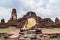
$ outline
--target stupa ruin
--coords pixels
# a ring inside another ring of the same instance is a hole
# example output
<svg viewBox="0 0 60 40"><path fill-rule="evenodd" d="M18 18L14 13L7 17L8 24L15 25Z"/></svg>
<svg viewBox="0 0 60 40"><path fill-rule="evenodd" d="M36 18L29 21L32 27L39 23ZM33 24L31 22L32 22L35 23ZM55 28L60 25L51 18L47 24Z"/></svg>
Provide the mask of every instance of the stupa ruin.
<svg viewBox="0 0 60 40"><path fill-rule="evenodd" d="M29 19L27 18L34 18L35 19L37 24L36 25L37 27L42 28L49 28L60 27L60 21L56 16L55 21L54 23L50 18L42 18L38 16L37 16L35 12L29 11L30 12L26 13L27 14L22 17L23 18L18 18L17 20L17 14L16 9L12 9L11 17L6 24L4 19L1 20L0 24L0 28L6 28L10 26L14 26L18 28L23 28L23 26L27 23L25 22Z"/></svg>
<svg viewBox="0 0 60 40"><path fill-rule="evenodd" d="M55 22L50 19L50 18L42 18L36 15L36 13L35 12L30 11L24 15L22 18L17 18L17 12L15 8L14 9L12 9L11 16L10 19L8 20L8 22L5 22L5 19L2 19L0 23L0 28L8 28L8 27L13 27L13 26L17 28L20 28L20 30L19 30L20 32L18 33L18 36L16 38L13 38L13 36L6 33L6 34L4 33L4 35L6 35L4 36L5 38L7 38L7 40L49 40L50 37L50 35L53 37L53 36L57 36L57 35L60 36L60 34L56 34L56 33L54 34L53 32L52 34L47 33L47 34L44 34L42 33L42 29L41 28L60 28L60 20L57 17L55 18ZM47 37L46 35L48 35ZM14 35L14 34L13 34ZM7 36L6 36L7 35ZM16 36L16 35L15 35ZM6 36L6 37L5 36ZM12 37L11 36L12 36ZM45 38L44 37L45 37ZM44 39L43 39L44 38Z"/></svg>

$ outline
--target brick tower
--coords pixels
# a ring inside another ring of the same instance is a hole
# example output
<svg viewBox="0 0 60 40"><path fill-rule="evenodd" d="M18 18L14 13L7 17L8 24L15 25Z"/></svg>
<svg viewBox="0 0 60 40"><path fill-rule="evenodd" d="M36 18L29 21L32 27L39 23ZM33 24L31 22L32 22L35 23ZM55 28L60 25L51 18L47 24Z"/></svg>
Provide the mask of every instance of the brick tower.
<svg viewBox="0 0 60 40"><path fill-rule="evenodd" d="M10 20L8 20L8 24L9 26L13 25L17 25L17 13L15 8L11 10L13 11L12 12Z"/></svg>
<svg viewBox="0 0 60 40"><path fill-rule="evenodd" d="M11 19L13 20L17 20L17 18L16 9L14 9L12 10Z"/></svg>

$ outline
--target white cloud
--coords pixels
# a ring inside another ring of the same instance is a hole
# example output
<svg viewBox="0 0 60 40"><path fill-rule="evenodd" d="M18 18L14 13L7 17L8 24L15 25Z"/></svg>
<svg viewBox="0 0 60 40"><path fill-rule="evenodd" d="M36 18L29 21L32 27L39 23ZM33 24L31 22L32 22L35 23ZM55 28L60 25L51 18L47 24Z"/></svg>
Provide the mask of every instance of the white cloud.
<svg viewBox="0 0 60 40"><path fill-rule="evenodd" d="M57 8L60 6L58 5L60 2L60 0L18 0L20 1L22 5L24 5L23 11L22 9L23 12L25 7L26 8L28 9L29 8L28 12L29 11L32 10L36 12L38 16L39 14L39 13L43 15L44 16L48 16L46 17L50 16L50 17L55 15L56 16L57 13L59 12L60 13L59 9L60 11L60 8ZM58 16L59 15L57 15L57 16ZM55 14L55 13L56 13L56 14Z"/></svg>
<svg viewBox="0 0 60 40"><path fill-rule="evenodd" d="M12 3L12 0L0 0L0 4L3 4Z"/></svg>
<svg viewBox="0 0 60 40"><path fill-rule="evenodd" d="M10 17L11 15L11 9L2 7L0 7L0 20L4 18L6 22Z"/></svg>
<svg viewBox="0 0 60 40"><path fill-rule="evenodd" d="M48 8L50 7L44 8L47 4L48 5L49 0L37 0L37 3L36 0L18 0L21 2L23 3L21 4L25 5L23 6L30 9L28 11L32 10L36 12L38 14L39 13L46 16L47 15L48 16L53 14L51 13L55 10ZM23 9L22 11L24 11Z"/></svg>
<svg viewBox="0 0 60 40"><path fill-rule="evenodd" d="M54 16L55 17L55 16L58 16L60 12L59 10L60 10L60 0L17 0L18 1L21 3L17 5L20 5L19 7L22 7L18 10L18 17L22 17L23 15L26 14L26 12L31 11L31 10L36 12L38 16L39 14L42 14L44 18L44 16L47 16L47 17L50 16L51 17L51 16ZM0 7L0 16L2 16L0 17L1 20L2 18L9 19L11 13L11 8L8 9L4 7ZM0 0L0 3L2 5L2 4L7 4L12 2L14 4L14 2L12 0L8 0L7 1L6 0L4 1L4 0ZM26 9L28 10L26 11ZM55 13L57 13L55 14ZM15 1L16 1L16 0ZM15 2L16 3L16 2ZM20 4L21 4L21 5ZM5 5L6 6L6 5ZM8 6L8 5L7 5ZM16 6L17 7L17 6ZM56 15L57 14L57 15ZM52 18L53 18L53 17Z"/></svg>
<svg viewBox="0 0 60 40"><path fill-rule="evenodd" d="M45 0L18 0L25 6L23 7L27 7L34 8L38 6L42 6L43 5L43 1ZM37 2L36 3L36 1L37 1Z"/></svg>
<svg viewBox="0 0 60 40"><path fill-rule="evenodd" d="M18 18L19 18L23 17L26 13L26 11L22 9L21 9L17 12Z"/></svg>
<svg viewBox="0 0 60 40"><path fill-rule="evenodd" d="M52 9L47 9L49 8L46 9L38 7L32 10L34 11L38 14L36 15L41 14L48 17L48 16L52 15L52 14L54 10Z"/></svg>

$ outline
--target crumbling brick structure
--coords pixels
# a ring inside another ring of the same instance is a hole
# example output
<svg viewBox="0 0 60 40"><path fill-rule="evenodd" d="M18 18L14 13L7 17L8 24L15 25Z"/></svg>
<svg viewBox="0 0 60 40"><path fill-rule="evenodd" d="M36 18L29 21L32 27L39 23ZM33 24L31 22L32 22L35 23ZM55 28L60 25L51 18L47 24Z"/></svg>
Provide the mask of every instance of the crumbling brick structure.
<svg viewBox="0 0 60 40"><path fill-rule="evenodd" d="M7 21L9 22L7 22L9 26L17 26L17 16L16 9L13 9L12 12L10 20Z"/></svg>
<svg viewBox="0 0 60 40"><path fill-rule="evenodd" d="M5 22L5 21L6 20L2 19L0 24L0 28L7 28L8 26Z"/></svg>
<svg viewBox="0 0 60 40"><path fill-rule="evenodd" d="M26 23L29 17L30 18L34 18L36 20L37 24L35 26L42 28L46 27L44 28L56 27L60 27L60 21L57 17L55 20L55 22L54 22L49 18L44 18L44 19L36 15L36 13L31 11L29 12L21 18L18 18L17 20L17 13L15 7L12 11L11 18L7 21L9 22L5 23L4 19L1 20L0 27L6 26L7 27L6 25L8 25L8 27L11 26L15 26L19 28L22 28Z"/></svg>
<svg viewBox="0 0 60 40"><path fill-rule="evenodd" d="M36 16L35 12L30 12L32 11L28 12L25 16L24 14L23 18L18 19L18 21L16 21L21 23L17 26L19 27L20 24L20 27L24 27L23 26L26 22L28 18L34 18L35 19L37 23L36 26L39 27L43 28L46 27L53 27L51 26L55 23L49 18L42 19L41 17Z"/></svg>

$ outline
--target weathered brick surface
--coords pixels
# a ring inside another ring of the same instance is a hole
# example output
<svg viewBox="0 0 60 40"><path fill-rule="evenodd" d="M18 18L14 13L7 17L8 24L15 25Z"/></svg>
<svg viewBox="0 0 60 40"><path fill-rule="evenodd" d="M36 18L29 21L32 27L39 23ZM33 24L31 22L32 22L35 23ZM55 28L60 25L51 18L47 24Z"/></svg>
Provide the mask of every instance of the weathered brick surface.
<svg viewBox="0 0 60 40"><path fill-rule="evenodd" d="M36 19L37 24L35 25L38 27L43 28L43 27L47 28L60 27L60 21L57 17L55 20L55 22L54 22L49 18L44 18L44 19L36 15L36 13L31 11L29 12L21 18L18 18L17 20L17 14L16 9L13 9L11 14L11 18L9 19L7 23L6 24L4 20L5 19L1 20L0 25L1 28L5 27L9 26L7 27L11 26L15 26L19 28L21 28L25 25L27 20L29 19L27 18L32 18Z"/></svg>

